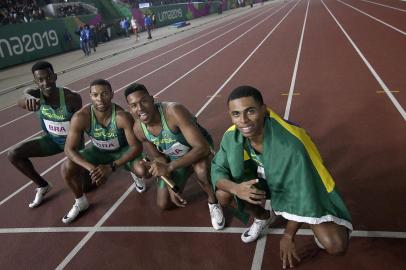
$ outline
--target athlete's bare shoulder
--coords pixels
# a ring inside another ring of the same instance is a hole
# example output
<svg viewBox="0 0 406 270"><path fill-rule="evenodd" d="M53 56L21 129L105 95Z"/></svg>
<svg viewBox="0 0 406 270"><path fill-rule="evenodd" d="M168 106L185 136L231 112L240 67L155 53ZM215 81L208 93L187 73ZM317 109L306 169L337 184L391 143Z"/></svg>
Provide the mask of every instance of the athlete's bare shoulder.
<svg viewBox="0 0 406 270"><path fill-rule="evenodd" d="M79 110L82 106L82 99L80 95L80 94L67 88L63 88L64 90L65 98L68 109L68 111L73 112L75 112Z"/></svg>

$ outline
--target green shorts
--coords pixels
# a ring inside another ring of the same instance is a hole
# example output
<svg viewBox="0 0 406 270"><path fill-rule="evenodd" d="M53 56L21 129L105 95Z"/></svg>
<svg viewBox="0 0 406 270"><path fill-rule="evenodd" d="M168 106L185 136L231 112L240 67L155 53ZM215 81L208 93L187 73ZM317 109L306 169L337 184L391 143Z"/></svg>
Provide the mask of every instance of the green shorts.
<svg viewBox="0 0 406 270"><path fill-rule="evenodd" d="M175 183L181 190L183 189L193 169L192 166L191 166L184 168L180 168L171 173L171 178ZM213 140L210 134L201 126L197 123L198 129L202 132L203 136L207 141L208 142L212 152L214 152L213 147ZM166 187L166 183L160 178L159 177L157 181L159 189L160 188L164 188ZM174 159L168 156L167 157L166 156L168 162L169 161L174 160Z"/></svg>
<svg viewBox="0 0 406 270"><path fill-rule="evenodd" d="M128 150L130 146L126 145L128 146L123 147L118 150L114 151L102 151L97 148L93 146L84 149L79 151L80 155L89 162L96 165L104 164L109 164L114 161L121 158ZM134 163L142 159L143 156L141 152L136 158L126 163L124 167L128 171L132 171L132 170Z"/></svg>
<svg viewBox="0 0 406 270"><path fill-rule="evenodd" d="M38 137L36 137L30 140L32 142L37 142L39 145L44 156L50 156L58 154L62 152L64 152L64 144L58 144L54 142L51 137L46 134Z"/></svg>
<svg viewBox="0 0 406 270"><path fill-rule="evenodd" d="M178 187L182 190L184 187L189 177L192 170L192 166L188 166L190 167L180 168L176 170L171 173L171 180L173 180ZM166 183L159 177L157 181L159 189L160 188L164 188L166 187Z"/></svg>

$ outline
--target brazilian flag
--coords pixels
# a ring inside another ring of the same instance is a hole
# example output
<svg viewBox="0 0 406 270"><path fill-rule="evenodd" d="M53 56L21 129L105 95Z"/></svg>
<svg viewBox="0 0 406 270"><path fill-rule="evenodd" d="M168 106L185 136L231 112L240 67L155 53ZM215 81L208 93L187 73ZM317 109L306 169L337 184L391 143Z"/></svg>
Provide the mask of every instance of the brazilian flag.
<svg viewBox="0 0 406 270"><path fill-rule="evenodd" d="M272 208L277 215L282 215L285 219L312 224L319 224L325 222L333 222L353 230L351 222L351 216L337 190L334 180L324 165L318 150L304 129L289 123L269 109L264 122L264 137L262 158L264 167L266 185L269 190ZM211 171L211 177L214 187L219 179L227 179L239 183L256 178L249 162L250 157L244 147L247 139L239 132L234 124L225 133L221 142L220 148L212 162Z"/></svg>

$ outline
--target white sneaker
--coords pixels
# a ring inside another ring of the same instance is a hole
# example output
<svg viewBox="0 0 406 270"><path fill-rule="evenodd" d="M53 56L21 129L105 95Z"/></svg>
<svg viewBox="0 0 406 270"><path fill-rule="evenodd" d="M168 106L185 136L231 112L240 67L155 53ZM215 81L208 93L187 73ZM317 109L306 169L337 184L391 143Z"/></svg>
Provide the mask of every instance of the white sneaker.
<svg viewBox="0 0 406 270"><path fill-rule="evenodd" d="M135 188L138 193L142 193L146 191L146 186L145 181L141 178L140 178L133 173L131 171L131 175L133 179L135 184Z"/></svg>
<svg viewBox="0 0 406 270"><path fill-rule="evenodd" d="M261 233L265 231L268 227L270 223L271 223L275 220L276 216L273 211L270 212L270 216L269 218L265 220L257 219L255 217L253 224L247 229L244 232L241 236L242 242L247 243L252 242L256 240L260 237Z"/></svg>
<svg viewBox="0 0 406 270"><path fill-rule="evenodd" d="M314 234L314 239L315 241L317 246L321 249L325 249L325 248L315 235Z"/></svg>
<svg viewBox="0 0 406 270"><path fill-rule="evenodd" d="M225 219L222 210L221 206L219 203L215 204L212 204L208 203L209 208L210 212L211 219L212 225L215 230L219 230L223 229L225 224Z"/></svg>
<svg viewBox="0 0 406 270"><path fill-rule="evenodd" d="M62 218L62 222L66 224L71 222L76 219L80 212L82 212L88 209L89 205L89 204L86 198L85 197L81 204L76 201L75 202L75 203L67 215L66 215Z"/></svg>
<svg viewBox="0 0 406 270"><path fill-rule="evenodd" d="M36 194L34 199L33 202L29 203L29 207L32 208L39 206L42 202L45 195L52 189L52 185L48 183L48 185L44 187L42 187L36 188Z"/></svg>

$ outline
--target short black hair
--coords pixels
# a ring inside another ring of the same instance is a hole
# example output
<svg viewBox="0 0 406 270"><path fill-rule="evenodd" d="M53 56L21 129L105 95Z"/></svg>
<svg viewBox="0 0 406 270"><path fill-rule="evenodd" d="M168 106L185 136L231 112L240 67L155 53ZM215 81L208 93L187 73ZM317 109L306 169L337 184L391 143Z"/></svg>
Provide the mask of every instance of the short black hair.
<svg viewBox="0 0 406 270"><path fill-rule="evenodd" d="M243 85L244 86L240 86L234 89L230 94L227 101L227 105L230 101L237 99L245 97L253 97L253 99L260 105L264 105L263 100L261 92L257 89L251 86Z"/></svg>
<svg viewBox="0 0 406 270"><path fill-rule="evenodd" d="M106 80L104 79L95 79L97 80L93 80L91 83L89 88L93 87L91 86L100 85L107 86L110 90L111 92L112 90L111 84Z"/></svg>
<svg viewBox="0 0 406 270"><path fill-rule="evenodd" d="M124 94L126 98L131 94L137 91L143 91L149 94L148 90L147 89L143 84L137 83L132 83L132 84L128 86L125 90Z"/></svg>
<svg viewBox="0 0 406 270"><path fill-rule="evenodd" d="M35 71L40 70L50 69L52 72L53 74L54 72L54 70L52 64L48 63L50 62L44 61L38 61L40 62L36 62L32 67L32 73L33 75Z"/></svg>

